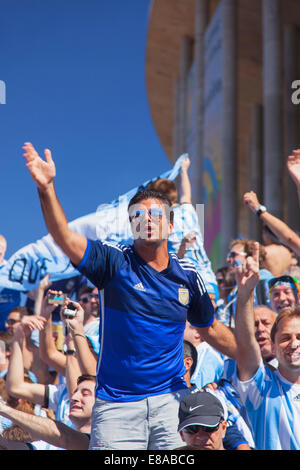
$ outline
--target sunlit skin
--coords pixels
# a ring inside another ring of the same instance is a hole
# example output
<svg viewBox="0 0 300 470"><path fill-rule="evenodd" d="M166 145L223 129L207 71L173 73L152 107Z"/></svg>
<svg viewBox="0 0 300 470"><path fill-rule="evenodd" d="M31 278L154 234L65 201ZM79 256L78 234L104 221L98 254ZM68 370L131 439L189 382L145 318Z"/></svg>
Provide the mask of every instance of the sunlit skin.
<svg viewBox="0 0 300 470"><path fill-rule="evenodd" d="M272 349L278 360L279 365L278 369L282 376L286 378L289 381L295 383L300 384L300 317L292 317L290 318L284 318L279 322L272 347Z"/></svg>
<svg viewBox="0 0 300 470"><path fill-rule="evenodd" d="M202 342L200 334L198 328L194 327L188 322L186 322L186 327L184 333L184 338L187 342L188 341L196 347L197 346Z"/></svg>
<svg viewBox="0 0 300 470"><path fill-rule="evenodd" d="M267 360L273 357L271 340L270 335L271 329L276 317L276 313L266 307L258 307L254 309L254 319L255 337L260 347L261 352L263 359Z"/></svg>
<svg viewBox="0 0 300 470"><path fill-rule="evenodd" d="M92 410L94 403L95 397L94 393L95 387L95 382L91 380L85 380L78 385L74 391L71 397L70 402L70 408L69 417L75 425L78 419L80 422L81 429L83 424L86 420L86 425L89 426L91 421Z"/></svg>
<svg viewBox="0 0 300 470"><path fill-rule="evenodd" d="M12 311L9 315L5 324L5 326L7 329L7 331L8 335L13 336L20 323L21 319L20 313ZM12 320L16 322L14 324L10 324L9 321Z"/></svg>
<svg viewBox="0 0 300 470"><path fill-rule="evenodd" d="M271 297L270 297L272 309L276 312L279 313L287 308L292 308L299 302L298 295L292 287L283 285L279 285L274 287L271 291Z"/></svg>
<svg viewBox="0 0 300 470"><path fill-rule="evenodd" d="M223 439L225 436L227 424L227 421L222 421L219 426L218 430L214 432L208 433L204 431L200 430L195 434L189 434L183 431L185 430L180 431L181 438L188 446L192 446L200 450L224 450L223 443Z"/></svg>
<svg viewBox="0 0 300 470"><path fill-rule="evenodd" d="M93 317L98 317L99 313L99 302L98 289L94 288L92 292L92 296L90 298L88 293L83 293L80 298L79 302L80 304L84 310L84 320L85 324L88 320L93 320ZM82 299L88 299L87 303L82 302Z"/></svg>
<svg viewBox="0 0 300 470"><path fill-rule="evenodd" d="M131 222L131 226L136 246L136 243L155 243L167 239L172 229L172 224L168 223L165 206L162 201L155 199L146 199L130 207L129 214L132 214L136 210L140 209L145 210L145 215L139 217ZM160 209L164 212L162 217L154 216L151 217L148 211L151 209Z"/></svg>
<svg viewBox="0 0 300 470"><path fill-rule="evenodd" d="M244 263L246 256L240 253L244 253L244 248L243 244L239 243L237 243L231 247L230 252L234 252L238 254L234 257L227 257L226 262L227 260L228 267L228 271L230 272L234 272L235 268L235 267L234 263L237 261L242 261L240 262Z"/></svg>

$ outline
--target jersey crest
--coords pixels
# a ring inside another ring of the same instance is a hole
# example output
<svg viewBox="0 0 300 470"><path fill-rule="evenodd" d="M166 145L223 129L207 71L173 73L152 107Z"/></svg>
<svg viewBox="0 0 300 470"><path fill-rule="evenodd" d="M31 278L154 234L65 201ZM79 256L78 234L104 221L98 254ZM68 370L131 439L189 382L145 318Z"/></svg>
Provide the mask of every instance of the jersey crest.
<svg viewBox="0 0 300 470"><path fill-rule="evenodd" d="M178 291L178 298L179 302L183 304L183 305L187 305L189 302L189 290L186 288L179 288Z"/></svg>

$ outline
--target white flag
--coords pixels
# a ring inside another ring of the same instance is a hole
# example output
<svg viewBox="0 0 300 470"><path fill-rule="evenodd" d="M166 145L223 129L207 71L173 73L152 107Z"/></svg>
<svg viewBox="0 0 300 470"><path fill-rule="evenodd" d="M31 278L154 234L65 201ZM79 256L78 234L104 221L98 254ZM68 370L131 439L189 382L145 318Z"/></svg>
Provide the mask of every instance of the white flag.
<svg viewBox="0 0 300 470"><path fill-rule="evenodd" d="M80 274L73 266L68 258L57 245L50 234L48 234L39 240L22 248L12 255L0 269L0 288L8 288L26 292L35 289L39 284L41 279L48 273L51 281L55 281L72 277ZM156 177L120 196L109 204L103 204L99 206L95 212L77 219L69 223L69 227L74 231L83 235L90 239L94 240L98 239L118 243L125 243L132 238L128 216L127 207L130 200L138 191L146 187L150 181L155 181L158 177ZM166 178L173 180L177 177L180 171L182 159L187 155L185 154L177 159L172 169L160 175L159 178Z"/></svg>

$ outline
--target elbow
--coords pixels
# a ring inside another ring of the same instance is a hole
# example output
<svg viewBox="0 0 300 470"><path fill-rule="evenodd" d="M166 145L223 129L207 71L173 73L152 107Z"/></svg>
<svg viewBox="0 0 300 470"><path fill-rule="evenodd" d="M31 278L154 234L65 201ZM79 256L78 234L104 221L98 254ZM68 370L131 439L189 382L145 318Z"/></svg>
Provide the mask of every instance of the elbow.
<svg viewBox="0 0 300 470"><path fill-rule="evenodd" d="M17 398L21 398L22 396L22 387L18 384L11 384L9 380L6 380L5 389L7 394L12 397Z"/></svg>

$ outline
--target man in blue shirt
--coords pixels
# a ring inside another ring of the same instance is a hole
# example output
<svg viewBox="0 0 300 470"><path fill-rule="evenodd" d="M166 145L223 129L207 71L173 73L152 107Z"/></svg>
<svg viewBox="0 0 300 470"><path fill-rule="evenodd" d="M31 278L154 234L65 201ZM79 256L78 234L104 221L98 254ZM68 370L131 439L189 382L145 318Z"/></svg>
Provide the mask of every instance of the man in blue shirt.
<svg viewBox="0 0 300 470"><path fill-rule="evenodd" d="M49 231L57 244L70 259L74 266L100 290L104 289L104 309L100 321L100 349L97 367L96 401L94 406L90 449L174 449L181 442L177 430L178 420L177 416L179 400L189 391L183 377L185 372L183 361L183 337L186 321L201 329L201 336L211 345L230 357L235 357L236 345L233 334L226 326L214 319L214 310L202 279L190 261L178 259L176 254L168 252L167 243L172 227L172 214L169 201L160 193L149 191L139 193L130 201L128 209L134 241L133 246L124 247L104 242L88 240L82 235L70 230L66 217L56 195L54 185L55 167L50 150L45 150L45 162L29 142L23 146L27 166L37 186L44 217Z"/></svg>

